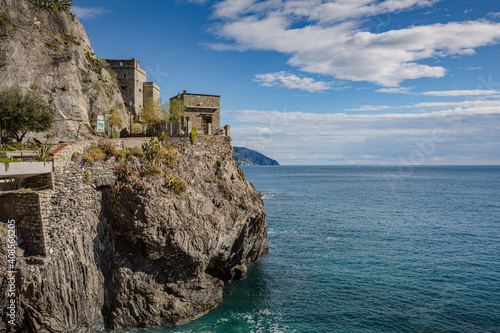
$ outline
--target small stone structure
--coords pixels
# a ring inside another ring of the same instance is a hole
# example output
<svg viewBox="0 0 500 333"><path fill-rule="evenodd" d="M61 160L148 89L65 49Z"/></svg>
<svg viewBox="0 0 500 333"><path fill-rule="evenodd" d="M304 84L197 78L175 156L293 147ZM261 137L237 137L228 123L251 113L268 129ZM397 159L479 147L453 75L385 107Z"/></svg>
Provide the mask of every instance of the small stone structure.
<svg viewBox="0 0 500 333"><path fill-rule="evenodd" d="M187 131L189 134L191 127L196 126L199 133L210 135L218 134L220 130L220 96L216 95L194 94L185 92L169 99L171 103L179 99L184 103L185 110L184 111L184 117L187 123Z"/></svg>
<svg viewBox="0 0 500 333"><path fill-rule="evenodd" d="M147 82L147 72L139 67L139 62L133 58L131 59L106 59L112 70L116 73L122 96L127 110L137 118L140 118L141 113L144 106L150 99L157 100L160 98L160 87L153 82Z"/></svg>

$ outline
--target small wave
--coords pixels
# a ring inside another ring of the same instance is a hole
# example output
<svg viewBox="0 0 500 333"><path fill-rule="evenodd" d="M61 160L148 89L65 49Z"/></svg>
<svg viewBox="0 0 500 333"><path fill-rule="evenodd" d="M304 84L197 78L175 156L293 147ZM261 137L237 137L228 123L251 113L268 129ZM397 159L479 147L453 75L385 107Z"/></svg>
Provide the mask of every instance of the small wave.
<svg viewBox="0 0 500 333"><path fill-rule="evenodd" d="M262 192L263 196L262 198L265 199L270 199L275 197L280 193L276 192Z"/></svg>

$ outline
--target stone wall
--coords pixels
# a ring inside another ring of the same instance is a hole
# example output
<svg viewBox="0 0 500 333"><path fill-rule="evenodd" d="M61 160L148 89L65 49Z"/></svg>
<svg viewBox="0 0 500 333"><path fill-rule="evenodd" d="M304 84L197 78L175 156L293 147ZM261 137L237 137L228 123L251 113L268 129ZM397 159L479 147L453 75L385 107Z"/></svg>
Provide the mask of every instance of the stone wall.
<svg viewBox="0 0 500 333"><path fill-rule="evenodd" d="M16 194L14 193L1 193L0 191L0 219L6 220L10 219L15 218L15 204Z"/></svg>
<svg viewBox="0 0 500 333"><path fill-rule="evenodd" d="M51 214L52 207L50 203L50 199L52 195L52 191L34 192L20 192L16 194L15 213L15 217L18 223L18 229L21 235L25 249L25 255L32 256L32 255L45 256L47 253L47 227L50 222L49 217Z"/></svg>
<svg viewBox="0 0 500 333"><path fill-rule="evenodd" d="M45 174L41 174L36 176L30 177L25 180L23 185L25 188L36 189L53 189L53 173L49 173Z"/></svg>
<svg viewBox="0 0 500 333"><path fill-rule="evenodd" d="M60 173L72 163L74 163L72 159L84 154L86 148L93 143L97 144L99 140L88 140L90 141L85 141L63 145L53 151L54 157L54 169L56 173ZM149 141L151 138L122 138L118 139L113 139L107 140L115 143L115 144L118 149L122 149L136 146L141 147L144 143Z"/></svg>

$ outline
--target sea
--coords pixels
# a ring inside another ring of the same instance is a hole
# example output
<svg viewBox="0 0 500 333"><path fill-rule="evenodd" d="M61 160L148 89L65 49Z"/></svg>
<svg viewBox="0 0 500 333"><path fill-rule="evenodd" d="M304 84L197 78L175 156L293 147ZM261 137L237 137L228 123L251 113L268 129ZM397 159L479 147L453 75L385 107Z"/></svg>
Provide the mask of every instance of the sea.
<svg viewBox="0 0 500 333"><path fill-rule="evenodd" d="M246 279L226 284L224 300L217 309L198 320L180 327L165 329L135 330L139 332L171 333L200 332L424 332L432 333L459 332L500 332L500 166L301 166L243 167L246 176L263 195L267 217L270 253L262 256L259 262L250 266Z"/></svg>

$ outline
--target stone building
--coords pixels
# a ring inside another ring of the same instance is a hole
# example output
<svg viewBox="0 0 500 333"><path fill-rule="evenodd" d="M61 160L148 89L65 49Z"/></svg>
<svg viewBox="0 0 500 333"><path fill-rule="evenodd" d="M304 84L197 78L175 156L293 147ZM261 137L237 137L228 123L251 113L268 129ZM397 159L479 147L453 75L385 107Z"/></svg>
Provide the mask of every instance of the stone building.
<svg viewBox="0 0 500 333"><path fill-rule="evenodd" d="M188 93L184 90L182 94L170 98L170 102L175 101L179 98L184 104L184 119L192 126L197 126L198 132L206 134L217 134L220 130L220 95L209 95Z"/></svg>
<svg viewBox="0 0 500 333"><path fill-rule="evenodd" d="M147 72L139 67L139 62L133 58L131 59L107 59L105 60L116 74L125 105L128 111L136 117L136 119L140 118L142 109L148 100L152 98L156 100L160 98L160 87L153 82L147 82Z"/></svg>

